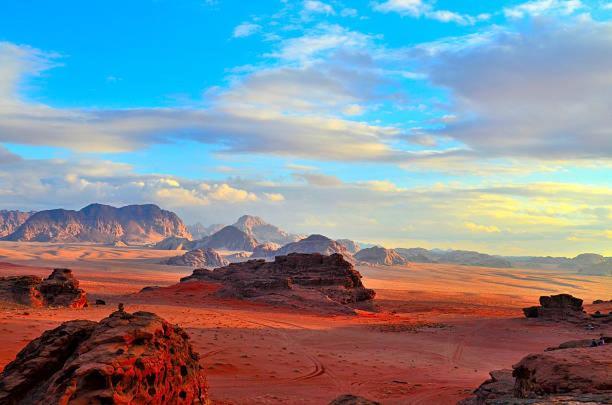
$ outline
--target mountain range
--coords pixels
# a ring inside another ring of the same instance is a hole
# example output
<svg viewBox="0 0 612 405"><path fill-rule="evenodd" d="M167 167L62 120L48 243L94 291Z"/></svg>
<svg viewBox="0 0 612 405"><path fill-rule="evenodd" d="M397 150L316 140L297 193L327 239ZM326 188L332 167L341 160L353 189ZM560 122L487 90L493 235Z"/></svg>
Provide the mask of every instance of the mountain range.
<svg viewBox="0 0 612 405"><path fill-rule="evenodd" d="M175 213L164 210L153 204L141 205L131 205L119 208L107 205L97 204L91 204L78 211L58 209L40 211L31 215L11 233L2 239L10 241L48 242L76 242L109 243L123 242L130 244L143 244L154 243L170 236L190 238L191 236L182 220Z"/></svg>
<svg viewBox="0 0 612 405"><path fill-rule="evenodd" d="M15 210L0 210L0 238L5 237L11 234L31 216L34 212L26 212Z"/></svg>

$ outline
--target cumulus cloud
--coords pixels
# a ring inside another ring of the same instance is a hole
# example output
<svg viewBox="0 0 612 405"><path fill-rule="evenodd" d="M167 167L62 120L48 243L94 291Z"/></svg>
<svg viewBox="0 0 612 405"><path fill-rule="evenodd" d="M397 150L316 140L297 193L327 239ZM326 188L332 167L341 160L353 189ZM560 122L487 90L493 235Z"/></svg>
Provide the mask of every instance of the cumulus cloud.
<svg viewBox="0 0 612 405"><path fill-rule="evenodd" d="M482 14L475 16L455 12L448 10L444 10L436 9L431 2L420 0L388 0L383 2L374 3L374 10L384 13L394 12L404 16L408 16L416 18L424 17L446 23L453 22L462 25L472 25L480 21L484 21L490 18L490 14Z"/></svg>
<svg viewBox="0 0 612 405"><path fill-rule="evenodd" d="M329 14L327 15L336 14L332 6L328 4L321 1L315 0L306 0L303 4L304 10L308 13L312 13Z"/></svg>
<svg viewBox="0 0 612 405"><path fill-rule="evenodd" d="M234 28L233 35L234 38L241 38L248 37L256 33L261 30L261 26L257 24L248 22L243 22Z"/></svg>
<svg viewBox="0 0 612 405"><path fill-rule="evenodd" d="M536 0L523 3L513 7L504 8L504 14L509 18L522 18L526 16L538 16L548 14L554 14L569 15L584 7L583 3L579 0Z"/></svg>

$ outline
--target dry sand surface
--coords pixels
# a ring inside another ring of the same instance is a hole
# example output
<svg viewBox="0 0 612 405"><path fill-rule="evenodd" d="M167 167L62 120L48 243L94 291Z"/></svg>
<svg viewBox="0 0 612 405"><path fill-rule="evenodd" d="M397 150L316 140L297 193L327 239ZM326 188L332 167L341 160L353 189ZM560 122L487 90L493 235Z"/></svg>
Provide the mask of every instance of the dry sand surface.
<svg viewBox="0 0 612 405"><path fill-rule="evenodd" d="M612 299L612 281L610 277L583 276L550 270L496 269L448 265L416 264L400 267L359 267L366 286L377 290L378 313L361 312L356 316L321 316L214 297L215 285L196 283L135 295L144 286L171 286L192 269L155 264L163 258L173 256L178 252L84 245L0 242L0 275L48 274L50 267L71 267L92 300L103 298L108 305L91 307L82 310L3 307L0 313L0 368L9 362L24 345L44 331L70 319L100 319L106 316L122 301L128 311L151 311L185 328L202 357L201 362L207 372L213 401L217 404L325 404L340 394L351 393L389 404L451 404L466 396L486 378L490 370L509 367L525 355L571 339L592 337L601 332L591 332L569 325L548 325L522 318L521 307L536 304L539 296L567 292L591 302L595 299Z"/></svg>

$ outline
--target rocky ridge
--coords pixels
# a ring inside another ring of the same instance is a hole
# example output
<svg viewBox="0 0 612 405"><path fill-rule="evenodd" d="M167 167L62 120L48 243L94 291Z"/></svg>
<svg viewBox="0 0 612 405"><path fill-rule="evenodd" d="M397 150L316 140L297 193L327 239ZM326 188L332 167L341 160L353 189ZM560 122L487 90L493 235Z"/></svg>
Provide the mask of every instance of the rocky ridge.
<svg viewBox="0 0 612 405"><path fill-rule="evenodd" d="M374 246L376 247L366 248L359 251L353 256L356 260L370 264L391 266L396 265L404 265L408 263L406 259L400 255L393 249L386 249L379 246Z"/></svg>
<svg viewBox="0 0 612 405"><path fill-rule="evenodd" d="M220 267L228 265L229 261L225 259L215 250L208 248L204 248L202 249L196 249L188 252L183 255L170 258L161 263L164 264L178 266L201 267Z"/></svg>

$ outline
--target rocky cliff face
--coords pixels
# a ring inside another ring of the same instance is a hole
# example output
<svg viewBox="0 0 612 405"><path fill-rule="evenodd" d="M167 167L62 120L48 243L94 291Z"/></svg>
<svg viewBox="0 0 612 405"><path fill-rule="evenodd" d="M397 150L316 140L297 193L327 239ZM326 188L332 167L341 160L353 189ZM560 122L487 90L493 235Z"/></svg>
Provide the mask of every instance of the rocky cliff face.
<svg viewBox="0 0 612 405"><path fill-rule="evenodd" d="M266 222L260 217L248 215L244 215L237 220L238 221L232 225L263 244L269 242L281 245L297 241L301 238L300 237L286 232L277 227Z"/></svg>
<svg viewBox="0 0 612 405"><path fill-rule="evenodd" d="M322 235L317 235L315 234L296 242L288 244L282 247L275 252L275 256L281 256L293 253L318 253L324 255L331 255L335 253L338 253L346 257L347 259L352 260L352 255L348 252L344 246L333 240Z"/></svg>
<svg viewBox="0 0 612 405"><path fill-rule="evenodd" d="M474 392L474 396L460 402L460 405L511 404L531 404L535 405L554 404L589 404L610 403L612 399L612 345L607 344L602 346L590 347L574 347L566 348L560 347L553 351L529 355L513 366L513 370L498 370L490 373L491 378L485 382Z"/></svg>
<svg viewBox="0 0 612 405"><path fill-rule="evenodd" d="M181 256L177 256L164 261L163 264L179 266L200 267L220 267L228 265L229 261L223 258L217 251L207 248L202 249L196 249L188 252Z"/></svg>
<svg viewBox="0 0 612 405"><path fill-rule="evenodd" d="M356 253L361 249L360 245L356 242L352 240L348 239L337 239L336 242L337 242L347 249L348 252L354 255Z"/></svg>
<svg viewBox="0 0 612 405"><path fill-rule="evenodd" d="M370 264L391 266L394 265L404 265L408 262L393 249L386 249L379 246L363 249L358 252L354 256L356 260Z"/></svg>
<svg viewBox="0 0 612 405"><path fill-rule="evenodd" d="M12 233L28 219L34 212L24 212L15 210L11 211L5 210L0 210L0 238L6 237Z"/></svg>
<svg viewBox="0 0 612 405"><path fill-rule="evenodd" d="M195 241L192 246L195 248L199 248L204 247L216 249L222 249L236 251L252 251L258 244L257 240L237 228L233 226L227 226L220 230L214 234L199 241Z"/></svg>
<svg viewBox="0 0 612 405"><path fill-rule="evenodd" d="M0 375L0 404L112 404L116 403L149 404L208 404L208 394L205 377L198 363L198 355L193 350L184 331L154 314L146 312L129 313L118 311L99 322L87 321L69 321L54 329L47 331L26 346Z"/></svg>
<svg viewBox="0 0 612 405"><path fill-rule="evenodd" d="M191 276L183 278L180 282L203 281L221 283L223 287L218 294L228 296L305 309L324 310L343 313L353 313L349 305L373 299L375 292L363 286L359 272L339 254L328 256L317 254L299 254L295 253L287 256L276 256L274 263L263 260L252 260L242 263L235 263L214 270L196 269Z"/></svg>
<svg viewBox="0 0 612 405"><path fill-rule="evenodd" d="M132 205L119 208L98 204L92 204L78 211L58 209L54 210L41 211L31 216L14 232L5 239L13 241L66 242L78 242L111 243L121 241L131 244L155 243L169 236L175 236L189 238L190 234L181 220L176 214L161 209L154 205Z"/></svg>
<svg viewBox="0 0 612 405"><path fill-rule="evenodd" d="M79 288L79 283L69 269L54 269L50 276L44 280L36 276L18 276L4 277L0 278L0 300L34 307L53 306L57 306L73 308L82 308L87 306L86 292Z"/></svg>

